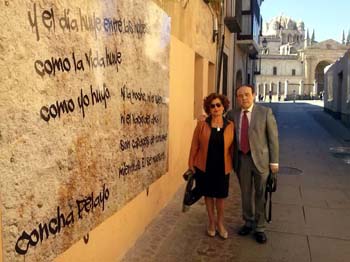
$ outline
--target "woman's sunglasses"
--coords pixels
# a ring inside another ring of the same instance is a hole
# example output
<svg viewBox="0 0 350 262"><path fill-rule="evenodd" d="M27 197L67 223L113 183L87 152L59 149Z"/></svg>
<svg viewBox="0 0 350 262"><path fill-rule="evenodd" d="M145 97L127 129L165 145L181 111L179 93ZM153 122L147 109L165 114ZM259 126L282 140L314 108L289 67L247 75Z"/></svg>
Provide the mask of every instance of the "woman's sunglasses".
<svg viewBox="0 0 350 262"><path fill-rule="evenodd" d="M216 107L219 108L223 105L220 103L214 103L216 104L212 104L211 103L210 108L212 108L212 109Z"/></svg>

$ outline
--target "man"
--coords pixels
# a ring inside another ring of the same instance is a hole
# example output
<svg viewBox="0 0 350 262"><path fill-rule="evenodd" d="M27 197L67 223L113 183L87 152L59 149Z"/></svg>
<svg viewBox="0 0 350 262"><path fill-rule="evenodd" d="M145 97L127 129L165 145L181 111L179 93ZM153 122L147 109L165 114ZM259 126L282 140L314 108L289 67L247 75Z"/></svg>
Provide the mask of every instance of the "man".
<svg viewBox="0 0 350 262"><path fill-rule="evenodd" d="M265 232L265 190L267 177L270 171L276 175L278 171L279 151L278 133L276 121L270 108L254 104L255 96L254 86L248 85L243 85L236 90L236 96L240 109L236 110L232 110L227 113L228 119L234 121L235 125L236 150L235 159L235 170L239 179L241 189L243 218L245 223L237 233L242 236L249 235L255 227L255 238L258 243L265 243L267 239Z"/></svg>
<svg viewBox="0 0 350 262"><path fill-rule="evenodd" d="M294 89L293 91L293 103L295 103L296 97L296 93Z"/></svg>

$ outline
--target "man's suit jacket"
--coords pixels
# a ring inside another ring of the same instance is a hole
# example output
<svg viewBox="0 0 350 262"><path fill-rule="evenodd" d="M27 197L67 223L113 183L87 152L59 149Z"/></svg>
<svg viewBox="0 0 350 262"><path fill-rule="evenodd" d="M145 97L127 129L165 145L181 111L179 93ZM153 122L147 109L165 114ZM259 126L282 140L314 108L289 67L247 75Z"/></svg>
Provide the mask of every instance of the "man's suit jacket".
<svg viewBox="0 0 350 262"><path fill-rule="evenodd" d="M269 171L269 163L279 163L279 150L278 131L276 121L271 109L260 105L254 104L251 114L251 118L249 126L248 133L251 154L254 164L259 172L264 175L268 175ZM235 123L235 141L234 168L237 174L239 167L238 158L239 140L238 133L240 126L240 121L241 109L231 110L227 113L227 118Z"/></svg>

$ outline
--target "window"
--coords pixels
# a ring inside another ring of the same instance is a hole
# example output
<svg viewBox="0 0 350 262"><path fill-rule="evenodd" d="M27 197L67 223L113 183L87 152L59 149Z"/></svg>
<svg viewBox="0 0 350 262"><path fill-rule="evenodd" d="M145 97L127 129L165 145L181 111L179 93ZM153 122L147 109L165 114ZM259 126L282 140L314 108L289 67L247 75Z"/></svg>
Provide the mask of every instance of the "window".
<svg viewBox="0 0 350 262"><path fill-rule="evenodd" d="M277 75L277 67L273 67L273 75Z"/></svg>
<svg viewBox="0 0 350 262"><path fill-rule="evenodd" d="M342 112L342 108L343 92L343 71L342 71L338 73L338 77L337 90L337 108L337 112Z"/></svg>
<svg viewBox="0 0 350 262"><path fill-rule="evenodd" d="M292 76L295 76L296 74L296 70L294 69L292 69Z"/></svg>
<svg viewBox="0 0 350 262"><path fill-rule="evenodd" d="M210 62L209 61L208 74L208 91L207 93L209 94L213 92L215 92L215 64L214 64Z"/></svg>
<svg viewBox="0 0 350 262"><path fill-rule="evenodd" d="M348 65L347 69L348 67L347 80L347 98L346 103L350 103L350 76L349 72L350 68L350 59L346 59L348 60Z"/></svg>
<svg viewBox="0 0 350 262"><path fill-rule="evenodd" d="M328 71L327 74L327 89L328 101L332 101L333 99L333 71Z"/></svg>
<svg viewBox="0 0 350 262"><path fill-rule="evenodd" d="M289 54L297 54L297 52L295 48L294 47L290 47Z"/></svg>

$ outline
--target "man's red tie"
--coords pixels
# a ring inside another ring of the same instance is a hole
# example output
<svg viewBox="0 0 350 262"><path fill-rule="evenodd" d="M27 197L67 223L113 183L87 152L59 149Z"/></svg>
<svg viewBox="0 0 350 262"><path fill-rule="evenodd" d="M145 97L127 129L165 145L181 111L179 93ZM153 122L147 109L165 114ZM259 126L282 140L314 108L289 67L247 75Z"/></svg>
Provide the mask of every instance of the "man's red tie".
<svg viewBox="0 0 350 262"><path fill-rule="evenodd" d="M240 149L244 154L248 153L250 149L249 143L248 132L249 124L247 114L248 111L244 111L242 118L241 127L241 134Z"/></svg>

